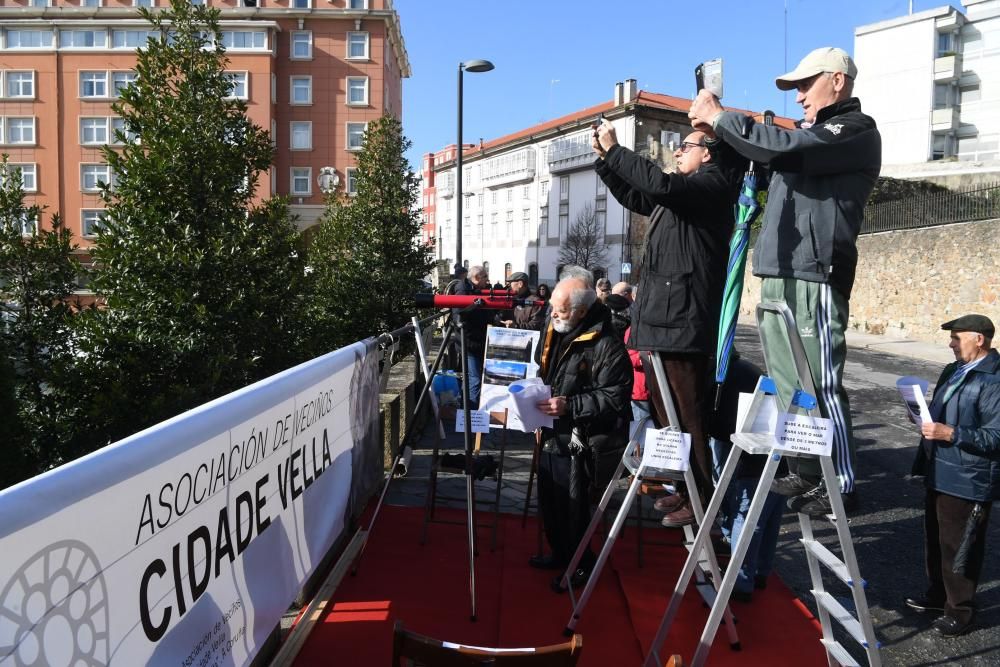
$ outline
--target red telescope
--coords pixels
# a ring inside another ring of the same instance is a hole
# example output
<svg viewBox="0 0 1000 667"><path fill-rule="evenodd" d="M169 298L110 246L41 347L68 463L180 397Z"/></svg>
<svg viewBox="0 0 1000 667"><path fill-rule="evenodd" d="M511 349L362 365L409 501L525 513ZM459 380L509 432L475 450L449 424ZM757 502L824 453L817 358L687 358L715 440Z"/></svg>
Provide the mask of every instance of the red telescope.
<svg viewBox="0 0 1000 667"><path fill-rule="evenodd" d="M429 293L418 293L414 295L415 303L419 307L450 308L464 308L479 302L479 307L487 309L509 310L517 306L544 306L546 302L539 300L518 298L508 293L504 293L493 295L441 295Z"/></svg>

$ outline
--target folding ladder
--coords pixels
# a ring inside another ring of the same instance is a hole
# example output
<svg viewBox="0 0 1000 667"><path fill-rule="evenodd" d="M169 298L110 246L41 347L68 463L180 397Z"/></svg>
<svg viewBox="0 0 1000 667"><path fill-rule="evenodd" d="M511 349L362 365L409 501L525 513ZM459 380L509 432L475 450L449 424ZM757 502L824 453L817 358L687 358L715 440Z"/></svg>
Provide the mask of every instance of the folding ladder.
<svg viewBox="0 0 1000 667"><path fill-rule="evenodd" d="M648 418L640 421L631 435L624 454L601 499L584 536L577 548L560 582L569 592L573 610L564 632L565 636L572 636L583 611L591 596L616 540L623 527L641 484L645 481L685 480L696 524L701 526L706 535L703 509L691 469L683 471L643 467L639 443ZM608 533L586 585L577 600L571 581L571 574L575 572L595 533L620 479L626 468L632 476L630 486ZM690 553L687 561L696 565L696 587L708 607L719 601L713 582L721 581L718 562L710 540L699 544L695 541L692 526L688 525L684 527L686 546ZM661 359L654 353L649 356L669 423L666 427L679 431L680 424ZM739 638L727 602L723 602L722 607L730 643L733 650L740 650Z"/></svg>
<svg viewBox="0 0 1000 667"><path fill-rule="evenodd" d="M828 517L836 529L843 561L814 538L812 518L802 512L798 514L812 585L823 635L821 640L830 665L860 665L834 637L832 621L836 620L865 651L870 667L881 667L880 644L876 639L865 594L867 582L861 577L841 497L840 484L830 456L818 456L833 512ZM798 456L795 452L779 449L774 433L751 433L752 424L764 401L765 394L777 395L775 384L768 376L759 381L747 415L737 426L737 433L733 434L733 445L700 529L694 541L692 555L703 544L710 543L709 529L714 521L742 454L767 454L768 459L755 492L739 539L733 547L732 555L691 664L696 667L704 664L734 586L782 456ZM757 319L766 364L770 368L765 332L759 325L767 312L779 318L787 332L800 387L793 395L787 410L817 417L817 404L807 356L790 309L783 303L764 302L757 306ZM694 557L689 555L644 665L662 665L658 652L677 613L681 598L695 568ZM824 566L850 589L858 616L855 616L826 591L820 565Z"/></svg>

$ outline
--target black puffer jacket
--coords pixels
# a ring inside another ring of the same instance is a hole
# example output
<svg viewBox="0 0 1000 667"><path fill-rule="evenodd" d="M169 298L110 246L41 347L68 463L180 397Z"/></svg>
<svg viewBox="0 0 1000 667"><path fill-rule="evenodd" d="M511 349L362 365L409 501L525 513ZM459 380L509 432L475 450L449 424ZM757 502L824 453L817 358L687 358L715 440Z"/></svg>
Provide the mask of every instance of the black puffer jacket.
<svg viewBox="0 0 1000 667"><path fill-rule="evenodd" d="M618 458L627 441L627 424L631 414L630 401L633 380L632 367L624 343L617 335L610 321L610 312L602 303L595 302L578 326L568 334L559 334L552 329L551 321L546 321L536 359L543 381L551 387L553 396L566 396L568 414L554 420L554 429L543 429L543 436L547 443L565 453L569 445L574 427L579 429L587 444L595 452L619 451Z"/></svg>
<svg viewBox="0 0 1000 667"><path fill-rule="evenodd" d="M747 162L720 142L711 148L714 160L690 175L666 174L654 163L620 146L613 147L594 167L617 201L630 210L650 217L641 268L629 347L640 350L654 350L679 353L714 354L728 259L728 245L734 225L734 207ZM723 161L715 155L720 152L728 152Z"/></svg>
<svg viewBox="0 0 1000 667"><path fill-rule="evenodd" d="M1000 354L992 349L988 356L969 372L955 393L943 407L943 414L931 414L935 421L955 427L953 442L921 440L913 468L913 474L926 475L925 484L929 488L942 493L973 501L1000 501ZM946 366L935 388L935 395L944 388L948 379L960 365L956 362Z"/></svg>

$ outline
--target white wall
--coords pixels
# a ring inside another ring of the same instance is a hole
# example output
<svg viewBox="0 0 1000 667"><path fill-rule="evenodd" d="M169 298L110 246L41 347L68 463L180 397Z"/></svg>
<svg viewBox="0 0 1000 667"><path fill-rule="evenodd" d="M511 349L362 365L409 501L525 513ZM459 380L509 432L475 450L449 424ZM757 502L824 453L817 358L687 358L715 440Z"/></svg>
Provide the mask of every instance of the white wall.
<svg viewBox="0 0 1000 667"><path fill-rule="evenodd" d="M856 35L854 47L854 57L859 71L854 94L860 98L863 111L875 119L882 137L883 147L883 164L901 164L927 161L930 156L930 132L929 117L933 102L933 73L935 50L935 26L933 17L924 20Z"/></svg>

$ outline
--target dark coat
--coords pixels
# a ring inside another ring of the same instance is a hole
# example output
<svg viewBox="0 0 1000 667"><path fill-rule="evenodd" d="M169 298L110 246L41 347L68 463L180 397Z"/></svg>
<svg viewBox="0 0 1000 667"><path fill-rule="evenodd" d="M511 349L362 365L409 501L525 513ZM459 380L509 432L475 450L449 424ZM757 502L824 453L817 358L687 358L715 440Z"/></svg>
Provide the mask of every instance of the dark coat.
<svg viewBox="0 0 1000 667"><path fill-rule="evenodd" d="M479 308L468 313L464 316L467 352L472 355L482 356L485 351L488 325L494 324L498 312L493 309ZM465 280L457 286L455 294L468 296L480 294L469 280Z"/></svg>
<svg viewBox="0 0 1000 667"><path fill-rule="evenodd" d="M615 333L608 309L598 301L593 305L577 327L566 335L555 332L550 321L546 321L536 358L543 381L551 387L552 396L565 396L567 400L567 414L555 420L553 429L543 429L543 439L564 454L568 449L573 429L578 428L586 443L595 455L606 455L616 466L627 442L627 426L631 413L632 369L624 343Z"/></svg>
<svg viewBox="0 0 1000 667"><path fill-rule="evenodd" d="M615 146L595 164L596 171L619 202L630 210L650 217L642 263L629 346L635 349L710 355L714 353L728 259L728 246L734 225L734 209L746 163L721 142L712 147L714 161L704 165L693 175L666 174L654 163L621 146ZM723 168L716 164L716 152L728 151Z"/></svg>
<svg viewBox="0 0 1000 667"><path fill-rule="evenodd" d="M513 328L529 330L540 330L545 321L546 310L546 306L526 305L517 305L513 310L503 311L498 318L499 321L510 320L514 321ZM539 297L535 294L528 291L524 295L518 294L515 298L539 301Z"/></svg>
<svg viewBox="0 0 1000 667"><path fill-rule="evenodd" d="M913 474L926 475L925 484L929 489L971 501L1000 501L1000 354L992 349L987 357L969 372L951 398L943 407L940 414L932 414L932 418L955 428L953 442L921 440L913 468ZM944 390L947 380L959 367L958 361L946 366L935 387L934 394Z"/></svg>

